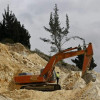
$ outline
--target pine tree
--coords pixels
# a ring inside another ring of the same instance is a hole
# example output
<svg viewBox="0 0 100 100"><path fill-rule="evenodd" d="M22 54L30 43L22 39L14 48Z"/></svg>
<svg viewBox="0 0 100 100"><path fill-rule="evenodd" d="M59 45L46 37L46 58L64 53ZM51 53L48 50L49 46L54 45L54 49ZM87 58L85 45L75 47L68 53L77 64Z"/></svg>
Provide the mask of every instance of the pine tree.
<svg viewBox="0 0 100 100"><path fill-rule="evenodd" d="M43 41L51 44L51 52L60 52L62 49L63 44L67 41L67 35L69 32L69 20L67 14L66 17L66 28L62 27L61 26L59 19L58 11L59 11L57 7L57 4L55 4L54 13L51 12L50 17L49 26L51 27L48 28L44 26L44 29L52 34L50 35L51 39L41 38L39 39L43 40Z"/></svg>
<svg viewBox="0 0 100 100"><path fill-rule="evenodd" d="M0 22L0 41L4 43L7 42L17 43L17 42L21 43L25 46L29 48L30 48L30 44L29 39L30 39L30 35L26 29L25 30L24 25L21 25L19 21L17 19L14 13L11 13L13 12L9 10L9 6L8 6L3 15L3 21Z"/></svg>

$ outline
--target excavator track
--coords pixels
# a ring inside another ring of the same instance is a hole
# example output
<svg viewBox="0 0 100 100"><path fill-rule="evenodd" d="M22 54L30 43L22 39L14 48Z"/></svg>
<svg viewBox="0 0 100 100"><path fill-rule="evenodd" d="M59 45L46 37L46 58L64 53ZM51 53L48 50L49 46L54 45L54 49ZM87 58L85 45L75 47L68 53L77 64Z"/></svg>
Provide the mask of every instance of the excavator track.
<svg viewBox="0 0 100 100"><path fill-rule="evenodd" d="M61 90L61 86L58 84L41 84L43 85L39 84L26 84L28 85L21 86L20 90L21 89L24 89L33 90L46 91L52 91L57 90Z"/></svg>

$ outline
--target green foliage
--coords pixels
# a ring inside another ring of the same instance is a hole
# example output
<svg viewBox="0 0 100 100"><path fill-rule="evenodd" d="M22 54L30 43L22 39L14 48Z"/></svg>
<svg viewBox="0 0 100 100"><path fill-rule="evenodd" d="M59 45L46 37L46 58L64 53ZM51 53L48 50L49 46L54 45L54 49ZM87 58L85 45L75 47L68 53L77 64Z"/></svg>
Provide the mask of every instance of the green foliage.
<svg viewBox="0 0 100 100"><path fill-rule="evenodd" d="M3 41L8 42L6 41L10 42L13 41L15 43L19 42L23 44L25 46L29 48L30 48L30 41L29 43L30 36L28 32L24 27L25 26L20 24L20 23L15 16L13 12L12 14L12 11L9 11L9 7L8 5L7 10L5 10L5 13L3 15L3 19L0 23L0 41L3 42L1 41L5 42Z"/></svg>
<svg viewBox="0 0 100 100"><path fill-rule="evenodd" d="M5 44L8 43L13 44L14 42L12 39L6 38L1 41L1 42Z"/></svg>
<svg viewBox="0 0 100 100"><path fill-rule="evenodd" d="M73 63L75 63L78 68L82 70L83 63L84 57L84 55L78 55L75 59L71 59ZM94 58L92 58L89 70L91 70L95 68L97 66L94 62ZM79 46L78 50L82 50L80 46Z"/></svg>
<svg viewBox="0 0 100 100"><path fill-rule="evenodd" d="M94 68L98 65L94 63L94 58L92 58L89 70L95 69Z"/></svg>
<svg viewBox="0 0 100 100"><path fill-rule="evenodd" d="M62 50L62 46L67 40L67 35L69 32L69 20L67 14L66 17L66 27L64 28L63 26L62 28L59 20L58 10L59 11L57 7L57 4L55 4L54 13L51 12L50 16L49 27L50 28L48 28L44 26L44 29L52 34L50 35L51 39L41 38L39 39L43 40L43 41L51 44L51 52L60 52Z"/></svg>

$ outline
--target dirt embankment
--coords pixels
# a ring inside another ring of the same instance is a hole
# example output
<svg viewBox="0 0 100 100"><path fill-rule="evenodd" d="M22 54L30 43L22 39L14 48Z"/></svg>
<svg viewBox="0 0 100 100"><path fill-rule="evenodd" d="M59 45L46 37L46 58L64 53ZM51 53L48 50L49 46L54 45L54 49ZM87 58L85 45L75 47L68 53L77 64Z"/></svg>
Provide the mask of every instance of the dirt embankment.
<svg viewBox="0 0 100 100"><path fill-rule="evenodd" d="M22 45L19 43L11 45L5 45L0 43L0 100L100 100L100 74L93 72L95 73L97 77L95 82L91 82L87 84L86 83L81 77L81 72L79 71L67 71L67 69L60 69L57 67L56 66L55 70L60 72L60 80L59 84L61 85L62 89L62 90L55 91L49 92L36 91L32 90L27 90L23 89L23 90L18 89L17 90L18 86L16 86L13 80L13 77L19 73L24 72L28 72L34 74L38 74L40 73L40 69L44 68L46 66L47 62L35 53L33 54Z"/></svg>

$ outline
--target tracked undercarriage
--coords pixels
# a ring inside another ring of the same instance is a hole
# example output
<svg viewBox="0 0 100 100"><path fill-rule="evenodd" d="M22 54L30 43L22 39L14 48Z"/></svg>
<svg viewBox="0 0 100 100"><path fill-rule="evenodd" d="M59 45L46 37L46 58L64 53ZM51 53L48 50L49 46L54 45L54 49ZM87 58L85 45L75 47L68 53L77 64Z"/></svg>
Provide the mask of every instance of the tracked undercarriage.
<svg viewBox="0 0 100 100"><path fill-rule="evenodd" d="M24 89L33 90L46 91L52 91L57 90L61 90L61 86L58 84L45 84L41 83L43 84L30 84L22 85L20 89Z"/></svg>

